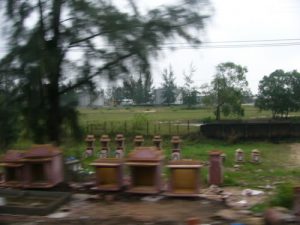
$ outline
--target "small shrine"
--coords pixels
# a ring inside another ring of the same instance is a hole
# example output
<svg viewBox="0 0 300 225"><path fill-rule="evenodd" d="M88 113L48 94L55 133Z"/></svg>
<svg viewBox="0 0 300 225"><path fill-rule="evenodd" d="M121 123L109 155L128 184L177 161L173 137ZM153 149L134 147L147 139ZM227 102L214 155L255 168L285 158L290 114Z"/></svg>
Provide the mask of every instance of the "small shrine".
<svg viewBox="0 0 300 225"><path fill-rule="evenodd" d="M115 157L118 158L123 158L125 153L125 139L123 135L124 134L117 134L115 138L116 148L115 153Z"/></svg>
<svg viewBox="0 0 300 225"><path fill-rule="evenodd" d="M261 161L260 151L256 149L255 149L251 151L251 162L254 163L260 163Z"/></svg>
<svg viewBox="0 0 300 225"><path fill-rule="evenodd" d="M158 150L154 147L136 147L129 155L125 163L129 168L131 178L131 182L128 188L127 192L133 193L152 194L156 194L162 191L162 180L161 175L162 169L162 165L164 157L162 151Z"/></svg>
<svg viewBox="0 0 300 225"><path fill-rule="evenodd" d="M165 195L172 196L176 196L191 197L198 196L200 187L200 170L201 166L200 161L194 160L173 160L168 163L167 167L170 171L170 175L168 185L168 189Z"/></svg>
<svg viewBox="0 0 300 225"><path fill-rule="evenodd" d="M24 153L24 157L22 160L24 163L24 188L50 188L64 181L64 176L63 159L61 151L56 147L49 144L43 145L36 145L31 148L28 152Z"/></svg>
<svg viewBox="0 0 300 225"><path fill-rule="evenodd" d="M244 152L242 149L237 149L235 152L235 162L240 163L244 162L245 161Z"/></svg>
<svg viewBox="0 0 300 225"><path fill-rule="evenodd" d="M172 148L171 159L174 160L180 160L181 156L181 143L182 141L179 136L173 136L171 140Z"/></svg>
<svg viewBox="0 0 300 225"><path fill-rule="evenodd" d="M3 169L3 179L0 185L0 186L16 188L22 187L24 180L24 175L23 177L24 171L24 164L21 160L23 159L24 155L25 154L21 152L16 150L10 150L6 152L6 153L0 160L0 165Z"/></svg>
<svg viewBox="0 0 300 225"><path fill-rule="evenodd" d="M94 135L87 135L87 138L86 136L85 141L87 146L85 152L85 156L88 157L92 156L94 153L94 147L95 139Z"/></svg>
<svg viewBox="0 0 300 225"><path fill-rule="evenodd" d="M109 143L111 140L108 135L102 135L100 139L101 146L100 153L100 158L108 158L110 149L109 148Z"/></svg>
<svg viewBox="0 0 300 225"><path fill-rule="evenodd" d="M144 141L144 140L143 136L139 135L138 135L137 136L136 135L134 139L133 143L134 141L134 146L137 147L139 147L143 145Z"/></svg>
<svg viewBox="0 0 300 225"><path fill-rule="evenodd" d="M152 140L153 144L157 149L158 150L162 150L162 139L160 135L155 135Z"/></svg>

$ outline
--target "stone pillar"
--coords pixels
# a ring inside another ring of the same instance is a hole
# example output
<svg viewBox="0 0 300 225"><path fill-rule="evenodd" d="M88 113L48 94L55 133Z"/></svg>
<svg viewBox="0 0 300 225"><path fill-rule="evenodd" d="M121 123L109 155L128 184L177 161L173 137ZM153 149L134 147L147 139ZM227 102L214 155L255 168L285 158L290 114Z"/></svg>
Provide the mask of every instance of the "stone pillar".
<svg viewBox="0 0 300 225"><path fill-rule="evenodd" d="M122 158L124 157L125 149L125 139L123 135L124 134L117 134L115 140L116 146L116 150L115 157L118 158Z"/></svg>
<svg viewBox="0 0 300 225"><path fill-rule="evenodd" d="M223 182L223 167L221 155L223 153L220 151L211 151L209 154L210 159L209 160L209 166L208 183L211 185L216 185L218 186L222 184Z"/></svg>
<svg viewBox="0 0 300 225"><path fill-rule="evenodd" d="M137 135L136 137L135 135L134 142L134 146L137 147L141 147L144 141L144 140L143 136L139 135Z"/></svg>
<svg viewBox="0 0 300 225"><path fill-rule="evenodd" d="M251 162L254 163L260 163L261 162L260 151L256 149L254 149L253 151L252 149L251 156Z"/></svg>
<svg viewBox="0 0 300 225"><path fill-rule="evenodd" d="M173 136L171 140L172 145L172 149L171 158L173 160L180 160L181 158L181 147L180 145L182 141L179 136Z"/></svg>
<svg viewBox="0 0 300 225"><path fill-rule="evenodd" d="M100 158L108 158L109 154L109 142L111 141L108 135L102 135L100 139L101 147L100 154Z"/></svg>
<svg viewBox="0 0 300 225"><path fill-rule="evenodd" d="M87 157L92 156L94 153L94 147L95 139L94 135L87 135L87 138L86 136L85 141L87 145L85 152L85 155L84 153L85 157Z"/></svg>
<svg viewBox="0 0 300 225"><path fill-rule="evenodd" d="M245 160L244 155L244 151L241 149L237 149L235 152L235 162L240 163L244 162Z"/></svg>
<svg viewBox="0 0 300 225"><path fill-rule="evenodd" d="M162 150L162 143L161 145L162 141L161 136L159 135L155 135L153 139L152 140L154 145L157 149L158 150Z"/></svg>

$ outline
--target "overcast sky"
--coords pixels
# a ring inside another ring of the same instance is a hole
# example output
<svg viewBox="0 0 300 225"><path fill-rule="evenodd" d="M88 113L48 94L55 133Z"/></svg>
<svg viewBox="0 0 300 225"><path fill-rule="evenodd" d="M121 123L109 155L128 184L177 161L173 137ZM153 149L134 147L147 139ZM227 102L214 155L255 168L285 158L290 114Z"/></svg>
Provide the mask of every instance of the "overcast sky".
<svg viewBox="0 0 300 225"><path fill-rule="evenodd" d="M201 48L197 49L183 48L170 52L165 52L153 65L154 84L157 87L162 83L161 76L163 69L172 66L175 72L177 84L183 84L183 71L188 71L191 63L193 64L196 69L194 79L197 86L210 82L215 72L215 66L222 62L230 61L248 67L248 72L247 77L251 90L256 94L259 80L265 75L268 75L276 69L283 69L287 71L296 69L300 71L300 0L210 0L214 9L214 14L207 25L205 35L201 39L205 42L249 41L256 40L280 40L271 42L258 42L258 44L286 43L290 44L292 42L299 43L288 46L253 47L253 43L246 42L220 43L218 44L214 43L210 44L214 48ZM137 0L141 7L151 8L174 1L176 0ZM217 45L250 45L250 47L236 48L220 48L215 46ZM1 54L3 54L3 43L0 43ZM299 39L294 41L290 40L286 41L281 39Z"/></svg>
<svg viewBox="0 0 300 225"><path fill-rule="evenodd" d="M198 86L204 83L210 82L215 71L215 66L222 62L230 61L248 67L247 77L251 90L256 94L259 81L264 75L268 75L276 69L283 69L287 71L296 69L300 71L300 0L211 0L213 6L215 11L207 27L205 36L202 40L212 42L235 41L264 40L279 40L281 41L263 42L257 44L287 43L296 42L299 45L262 47L253 47L253 43L246 42L236 43L224 43L221 45L251 45L251 47L235 48L211 48L189 49L180 49L174 52L167 54L159 60L153 70L155 77L155 85L161 84L161 77L159 75L165 66L171 65L174 69L178 83L183 83L183 71L188 70L191 63L196 67L197 71L195 72L194 79ZM279 39L299 39L294 41L289 40L285 41ZM214 46L218 44L210 44Z"/></svg>

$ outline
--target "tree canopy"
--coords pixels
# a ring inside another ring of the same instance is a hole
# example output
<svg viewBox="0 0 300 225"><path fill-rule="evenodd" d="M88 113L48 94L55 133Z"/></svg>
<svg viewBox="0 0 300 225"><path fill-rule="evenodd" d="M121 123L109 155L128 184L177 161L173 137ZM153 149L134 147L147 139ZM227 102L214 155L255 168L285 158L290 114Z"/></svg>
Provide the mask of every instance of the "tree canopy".
<svg viewBox="0 0 300 225"><path fill-rule="evenodd" d="M199 93L194 85L193 76L195 71L196 71L193 67L193 65L191 65L190 68L190 70L188 74L184 73L184 78L185 82L183 87L182 88L182 96L183 104L187 105L188 108L191 108L192 106L197 104L197 97L198 93Z"/></svg>
<svg viewBox="0 0 300 225"><path fill-rule="evenodd" d="M167 69L164 70L162 76L163 80L162 87L162 93L163 103L169 105L174 103L176 99L176 91L177 87L175 83L175 80L174 73L171 66L170 66L169 70Z"/></svg>
<svg viewBox="0 0 300 225"><path fill-rule="evenodd" d="M259 109L264 110L271 110L273 118L280 117L288 117L289 112L298 111L300 108L300 73L296 71L289 72L285 72L282 70L277 70L273 72L268 76L264 76L262 80L260 81L259 86L259 90L255 104Z"/></svg>
<svg viewBox="0 0 300 225"><path fill-rule="evenodd" d="M182 39L193 44L200 44L199 34L195 31L204 28L204 20L209 17L205 13L207 0L186 0L174 5L164 5L159 8L150 10L146 12L142 12L134 0L127 0L131 8L125 9L120 7L112 1L106 0L95 1L91 0L5 0L0 3L5 12L8 41L8 52L0 62L0 76L8 76L16 82L20 103L26 126L36 142L50 141L59 142L62 124L68 121L76 127L77 120L74 105L65 103L63 97L73 91L84 86L91 88L95 87L95 79L106 76L111 78L118 77L138 71L149 72L152 58L156 56L162 44L169 40ZM72 60L73 55L77 55L78 60Z"/></svg>
<svg viewBox="0 0 300 225"><path fill-rule="evenodd" d="M203 100L204 103L214 108L214 112L216 116L216 120L221 120L221 114L227 116L231 114L239 116L243 116L244 112L242 106L242 102L245 96L249 94L248 83L246 79L247 68L236 64L231 62L222 63L216 66L216 73L211 83L204 92L205 96Z"/></svg>

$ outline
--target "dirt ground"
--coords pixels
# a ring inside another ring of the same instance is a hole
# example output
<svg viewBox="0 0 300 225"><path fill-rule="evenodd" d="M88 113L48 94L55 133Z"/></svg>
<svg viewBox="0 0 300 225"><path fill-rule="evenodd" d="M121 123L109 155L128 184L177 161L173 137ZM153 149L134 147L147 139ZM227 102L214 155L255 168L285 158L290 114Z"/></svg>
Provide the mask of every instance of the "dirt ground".
<svg viewBox="0 0 300 225"><path fill-rule="evenodd" d="M0 224L22 224L26 222L36 221L34 224L110 224L143 224L147 225L154 224L180 224L185 223L186 219L193 217L200 217L202 223L207 223L213 220L209 217L219 210L226 208L223 203L201 199L181 199L165 198L155 202L150 202L142 200L142 197L138 196L131 197L124 199L123 197L108 201L104 199L92 198L85 194L75 194L70 202L59 209L54 213L47 216L22 216L0 215ZM48 218L51 217L60 216L61 214L62 218Z"/></svg>
<svg viewBox="0 0 300 225"><path fill-rule="evenodd" d="M294 143L289 145L290 149L290 153L289 158L291 168L292 167L299 167L300 163L300 143Z"/></svg>

